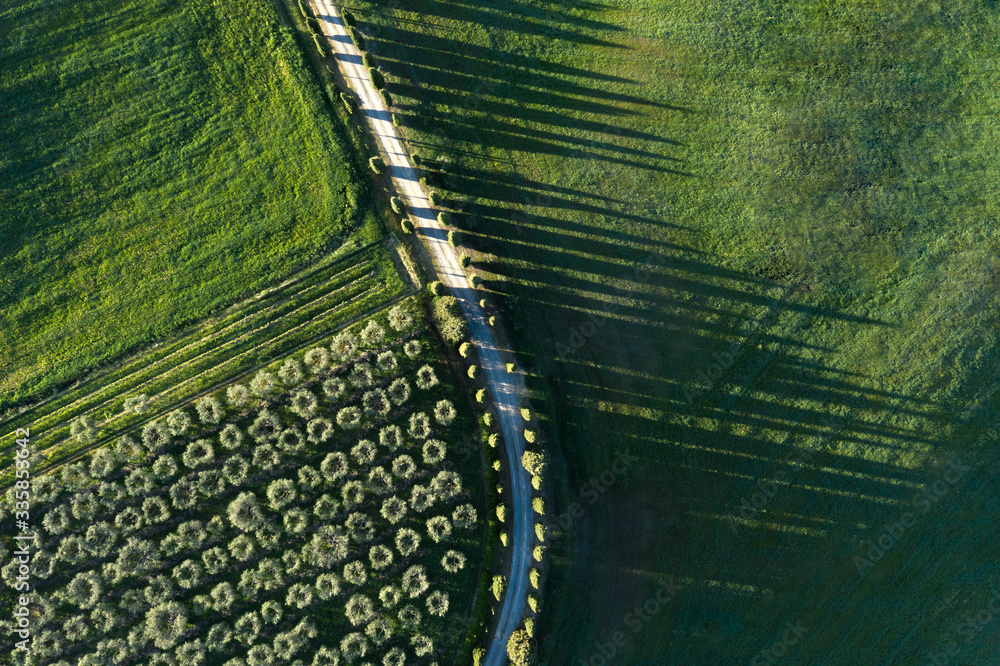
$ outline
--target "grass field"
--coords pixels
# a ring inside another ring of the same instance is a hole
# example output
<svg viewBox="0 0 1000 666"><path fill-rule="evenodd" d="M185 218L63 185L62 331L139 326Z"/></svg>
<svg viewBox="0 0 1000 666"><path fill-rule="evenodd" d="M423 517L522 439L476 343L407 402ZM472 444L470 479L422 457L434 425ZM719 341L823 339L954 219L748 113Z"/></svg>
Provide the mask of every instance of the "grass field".
<svg viewBox="0 0 1000 666"><path fill-rule="evenodd" d="M561 541L539 633L544 661L551 664L603 663L664 664L766 663L782 651L785 663L924 663L952 648L951 664L995 662L1000 621L978 622L1000 577L990 546L998 537L996 488L998 272L997 194L998 20L995 4L719 2L708 0L584 3L419 1L385 10L379 2L349 2L387 79L413 150L446 166L434 179L454 204L468 244L479 250L474 265L505 306L540 402L550 397L549 444L564 457L563 512L582 507ZM657 584L672 580L678 590L657 599ZM620 451L638 460L615 466Z"/></svg>
<svg viewBox="0 0 1000 666"><path fill-rule="evenodd" d="M146 411L140 427L81 459L32 481L32 515L38 537L33 546L32 657L4 663L57 664L206 664L339 663L364 658L391 665L454 661L463 644L478 580L484 533L483 471L470 400L453 380L422 314L420 298L412 297L344 328L329 329L305 349L272 357L251 377L232 376L196 401L176 405L166 414ZM3 581L12 585L18 562L3 566Z"/></svg>
<svg viewBox="0 0 1000 666"><path fill-rule="evenodd" d="M339 131L289 32L281 29L271 0L180 3L36 0L6 3L0 14L0 88L8 118L0 132L0 408L39 396L108 361L248 296L345 243L360 229L362 241L380 233Z"/></svg>
<svg viewBox="0 0 1000 666"><path fill-rule="evenodd" d="M280 355L286 354L402 295L406 287L393 267L389 251L377 244L332 262L326 261L263 293L248 302L236 304L218 315L119 362L76 383L74 387L0 424L6 434L24 426L33 429L32 449L39 457L36 467L50 466L136 430L152 414L163 414L237 376L250 374ZM93 439L83 442L70 435L71 423L82 416L92 420L97 430ZM5 441L0 459L4 471L0 484L7 487L13 478L13 441ZM122 410L125 400L144 395L148 413L137 414Z"/></svg>

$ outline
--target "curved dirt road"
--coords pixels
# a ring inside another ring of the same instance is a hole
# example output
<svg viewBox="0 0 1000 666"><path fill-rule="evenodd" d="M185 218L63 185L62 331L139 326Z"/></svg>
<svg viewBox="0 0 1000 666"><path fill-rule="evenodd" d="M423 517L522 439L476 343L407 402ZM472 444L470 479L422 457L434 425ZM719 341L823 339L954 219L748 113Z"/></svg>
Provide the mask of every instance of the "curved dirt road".
<svg viewBox="0 0 1000 666"><path fill-rule="evenodd" d="M359 110L379 144L394 185L411 212L415 230L429 250L439 278L459 300L464 314L470 325L470 339L478 352L481 366L493 401L498 409L512 485L511 569L508 578L508 586L498 624L485 661L487 666L501 666L507 662L506 642L519 623L525 608L534 535L530 477L520 464L524 444L521 431L524 424L519 412L520 405L527 398L522 373L507 374L505 367L505 358L496 345L474 290L469 287L465 272L459 265L457 250L447 243L447 233L438 222L413 166L381 97L370 81L360 53L351 41L339 11L328 0L311 0L329 47L335 54L344 76L359 98Z"/></svg>

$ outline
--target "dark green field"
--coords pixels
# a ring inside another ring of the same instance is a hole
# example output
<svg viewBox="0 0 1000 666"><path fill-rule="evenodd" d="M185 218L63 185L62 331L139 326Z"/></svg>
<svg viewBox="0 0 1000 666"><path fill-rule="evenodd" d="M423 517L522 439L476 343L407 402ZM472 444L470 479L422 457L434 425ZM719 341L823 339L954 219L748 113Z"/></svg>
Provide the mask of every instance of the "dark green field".
<svg viewBox="0 0 1000 666"><path fill-rule="evenodd" d="M271 0L207 2L38 0L7 3L0 11L0 92L5 113L0 128L0 406L40 395L109 359L249 295L347 241L370 213L340 136L295 43L281 28Z"/></svg>
<svg viewBox="0 0 1000 666"><path fill-rule="evenodd" d="M549 445L565 459L562 511L583 507L560 542L539 633L544 661L551 664L622 664L731 664L740 663L921 664L951 648L950 663L995 663L1000 616L981 622L1000 574L993 547L997 539L996 375L998 367L998 130L997 7L995 3L779 2L445 2L418 0L387 14L374 2L350 3L387 77L414 151L449 165L436 181L461 207L467 243L481 250L474 265L506 309L540 401L550 398ZM681 588L663 604L656 601L657 583L672 580ZM626 470L612 471L617 452L638 457Z"/></svg>

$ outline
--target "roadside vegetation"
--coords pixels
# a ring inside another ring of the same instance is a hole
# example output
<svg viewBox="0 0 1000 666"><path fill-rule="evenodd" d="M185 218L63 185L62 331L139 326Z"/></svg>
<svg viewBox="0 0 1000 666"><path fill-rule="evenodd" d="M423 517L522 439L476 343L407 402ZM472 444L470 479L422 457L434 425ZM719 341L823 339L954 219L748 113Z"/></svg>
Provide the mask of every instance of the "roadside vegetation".
<svg viewBox="0 0 1000 666"><path fill-rule="evenodd" d="M362 188L339 124L335 123L289 32L281 27L271 0L200 2L82 0L78 2L13 2L0 9L0 87L9 119L0 129L0 408L37 399L108 362L249 296L356 238L362 244L380 235L366 190Z"/></svg>
<svg viewBox="0 0 1000 666"><path fill-rule="evenodd" d="M32 519L38 527L32 553L34 626L30 664L219 664L248 666L281 663L333 664L359 661L400 666L454 660L471 613L484 535L481 458L467 433L476 431L466 398L457 389L421 314L419 302L411 298L286 356L274 358L250 377L224 386L143 423L141 429L33 481ZM18 565L5 546L4 582L12 584Z"/></svg>
<svg viewBox="0 0 1000 666"><path fill-rule="evenodd" d="M998 75L991 66L998 25L993 5L776 3L670 2L573 5L535 1L442 6L425 0L397 4L363 1L351 4L361 38L384 76L397 118L470 257L470 269L501 307L531 379L541 430L547 431L560 498L548 511L560 526L549 542L554 561L545 610L535 631L541 662L578 663L615 644L615 663L742 663L779 646L788 661L811 664L841 653L872 664L887 658L916 663L943 650L1000 581L989 545L997 539L994 507L998 290L996 126ZM986 627L961 646L962 660L988 662L996 630ZM918 501L955 464L969 468L939 501ZM797 621L809 629L791 645L779 642ZM903 534L893 526L907 510L917 519ZM657 598L655 614L633 610Z"/></svg>

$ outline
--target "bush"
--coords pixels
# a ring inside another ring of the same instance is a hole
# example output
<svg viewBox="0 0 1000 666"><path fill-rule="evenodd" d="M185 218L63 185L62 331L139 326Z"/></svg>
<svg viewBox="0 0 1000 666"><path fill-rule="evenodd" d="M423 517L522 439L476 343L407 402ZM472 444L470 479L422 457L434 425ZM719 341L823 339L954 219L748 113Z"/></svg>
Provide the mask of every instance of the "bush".
<svg viewBox="0 0 1000 666"><path fill-rule="evenodd" d="M453 247L459 247L462 241L461 234L455 231L449 231L447 237L448 243Z"/></svg>
<svg viewBox="0 0 1000 666"><path fill-rule="evenodd" d="M422 156L418 153L411 154L411 159L412 163L416 166L420 166L423 162Z"/></svg>
<svg viewBox="0 0 1000 666"><path fill-rule="evenodd" d="M350 95L344 92L343 91L340 95L342 101L348 113L353 113L358 110L358 106L356 100Z"/></svg>
<svg viewBox="0 0 1000 666"><path fill-rule="evenodd" d="M529 428L524 428L524 434L525 440L529 443L534 443L536 440L536 434L534 430Z"/></svg>
<svg viewBox="0 0 1000 666"><path fill-rule="evenodd" d="M442 202L442 198L440 194L436 191L432 190L429 194L428 200L431 206L439 206Z"/></svg>
<svg viewBox="0 0 1000 666"><path fill-rule="evenodd" d="M375 174L381 174L384 172L385 168L384 160L379 156L375 156L370 158L369 162L369 166Z"/></svg>
<svg viewBox="0 0 1000 666"><path fill-rule="evenodd" d="M224 414L224 410L220 402L214 396L205 396L195 402L195 408L199 419L202 423L209 424L217 424L221 419Z"/></svg>
<svg viewBox="0 0 1000 666"><path fill-rule="evenodd" d="M486 397L486 388L482 388L475 391L475 398L477 403L484 404Z"/></svg>
<svg viewBox="0 0 1000 666"><path fill-rule="evenodd" d="M389 92L383 88L379 90L381 96L384 103L387 108L391 108L394 103L392 98Z"/></svg>
<svg viewBox="0 0 1000 666"><path fill-rule="evenodd" d="M366 51L366 46L365 41L361 34L356 27L349 26L349 34L352 41L358 49L360 51Z"/></svg>
<svg viewBox="0 0 1000 666"><path fill-rule="evenodd" d="M507 515L508 513L506 505L502 504L498 504L496 508L496 513L497 517L500 522L506 522Z"/></svg>
<svg viewBox="0 0 1000 666"><path fill-rule="evenodd" d="M428 284L428 289L430 293L434 296L440 296L443 292L444 287L442 282L438 281L433 281Z"/></svg>
<svg viewBox="0 0 1000 666"><path fill-rule="evenodd" d="M471 364L468 369L467 374L470 379L475 379L477 375L478 371L478 366L474 364Z"/></svg>
<svg viewBox="0 0 1000 666"><path fill-rule="evenodd" d="M342 14L344 21L347 26L356 28L357 24L357 20L351 12L347 10L343 10Z"/></svg>
<svg viewBox="0 0 1000 666"><path fill-rule="evenodd" d="M541 497L535 497L532 501L532 505L533 509L537 514L541 515L545 515L545 500Z"/></svg>
<svg viewBox="0 0 1000 666"><path fill-rule="evenodd" d="M414 229L412 222L409 219L405 218L400 222L400 228L403 233L408 235L413 233Z"/></svg>
<svg viewBox="0 0 1000 666"><path fill-rule="evenodd" d="M446 211L442 211L438 213L437 218L438 222L443 226L447 226L451 224L452 220L452 217L450 213Z"/></svg>
<svg viewBox="0 0 1000 666"><path fill-rule="evenodd" d="M536 648L533 640L526 630L518 630L513 632L508 641L507 646L507 654L511 662L512 666L528 666L535 663L536 659Z"/></svg>
<svg viewBox="0 0 1000 666"><path fill-rule="evenodd" d="M522 465L526 471L533 476L542 476L546 470L548 462L547 457L544 453L529 451L525 451L522 455Z"/></svg>
<svg viewBox="0 0 1000 666"><path fill-rule="evenodd" d="M470 255L462 254L459 259L459 263L462 268L467 268L471 266L472 260Z"/></svg>
<svg viewBox="0 0 1000 666"><path fill-rule="evenodd" d="M493 578L491 589L497 601L500 601L507 587L507 580L505 576L501 575L495 575Z"/></svg>
<svg viewBox="0 0 1000 666"><path fill-rule="evenodd" d="M506 363L505 368L508 374L514 374L516 368L515 363L509 362L510 363Z"/></svg>
<svg viewBox="0 0 1000 666"><path fill-rule="evenodd" d="M449 343L456 344L469 336L469 325L464 317L457 299L452 296L440 296L434 302L434 314L440 325L442 335Z"/></svg>
<svg viewBox="0 0 1000 666"><path fill-rule="evenodd" d="M383 90L385 87L385 80L383 74L377 69L373 67L368 67L367 72L368 70L369 77L374 87L378 90Z"/></svg>
<svg viewBox="0 0 1000 666"><path fill-rule="evenodd" d="M478 275L473 275L469 277L469 284L474 290L480 287L482 283L482 278Z"/></svg>
<svg viewBox="0 0 1000 666"><path fill-rule="evenodd" d="M395 213L400 214L403 212L403 203L399 198L394 196L390 200L390 204L392 209Z"/></svg>
<svg viewBox="0 0 1000 666"><path fill-rule="evenodd" d="M373 55L369 52L363 53L362 59L363 65L367 68L375 68L375 61Z"/></svg>

